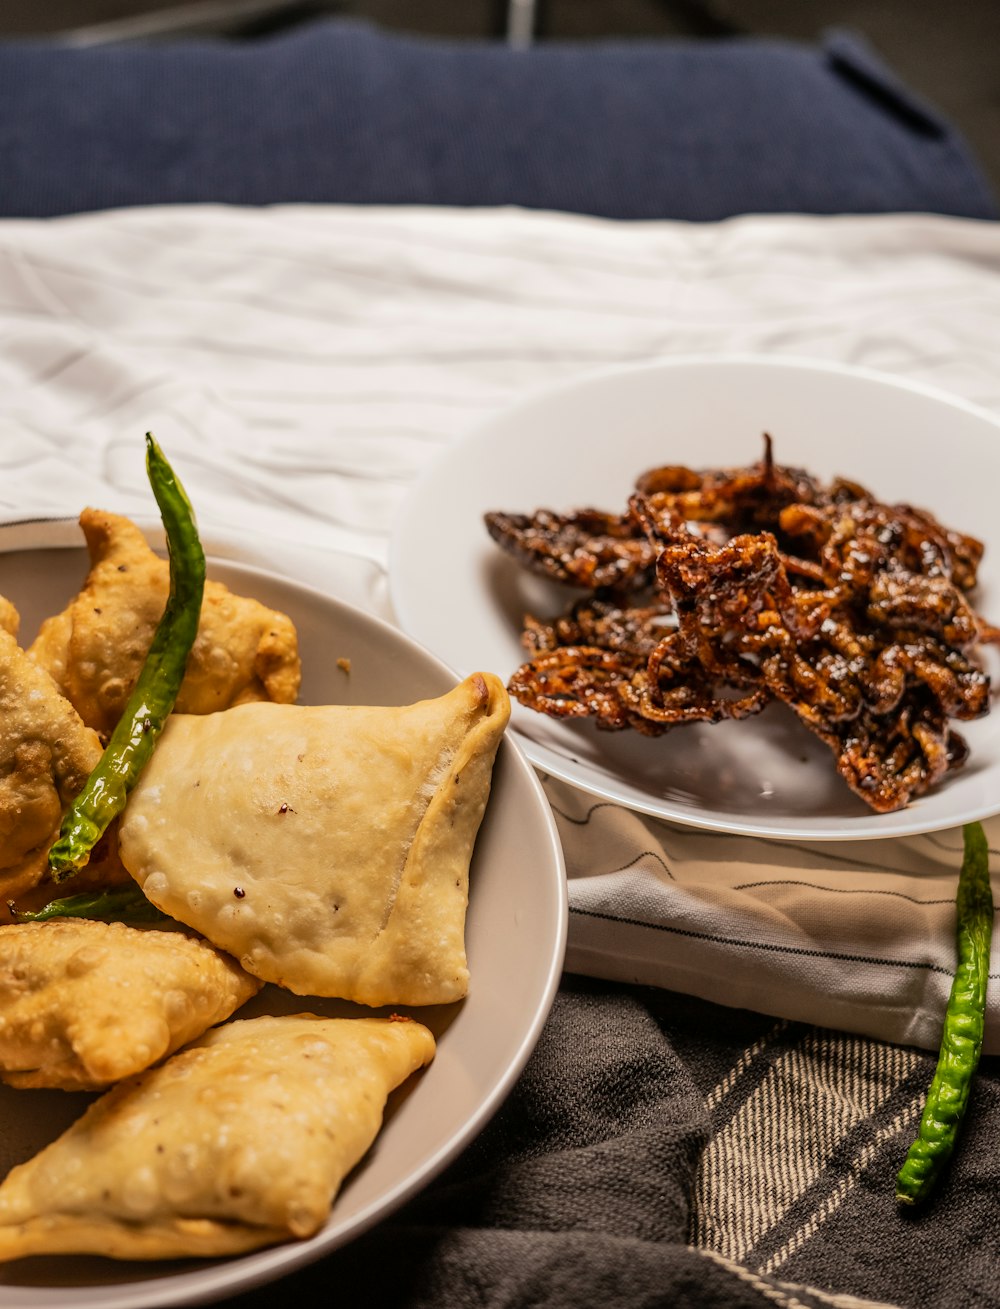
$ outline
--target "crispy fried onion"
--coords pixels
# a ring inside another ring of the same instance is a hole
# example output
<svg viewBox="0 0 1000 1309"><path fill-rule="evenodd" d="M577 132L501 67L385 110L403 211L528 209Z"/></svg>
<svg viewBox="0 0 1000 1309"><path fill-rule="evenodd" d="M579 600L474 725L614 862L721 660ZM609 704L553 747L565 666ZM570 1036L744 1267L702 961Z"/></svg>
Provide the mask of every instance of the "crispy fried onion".
<svg viewBox="0 0 1000 1309"><path fill-rule="evenodd" d="M841 777L872 809L884 813L904 806L965 761L968 747L949 721L974 719L990 709L990 680L975 659L975 646L997 640L1000 633L976 614L965 595L975 584L983 545L971 537L944 527L923 509L882 504L856 483L840 480L824 487L804 472L775 465L767 439L763 460L744 469L695 471L674 466L652 470L639 478L625 513L617 516L590 509L574 514L488 515L489 531L503 547L536 572L592 590L554 620L527 616L522 640L530 657L512 676L509 691L523 705L558 718L592 718L604 730L632 729L654 737L679 724L745 718L780 700L832 751Z"/></svg>

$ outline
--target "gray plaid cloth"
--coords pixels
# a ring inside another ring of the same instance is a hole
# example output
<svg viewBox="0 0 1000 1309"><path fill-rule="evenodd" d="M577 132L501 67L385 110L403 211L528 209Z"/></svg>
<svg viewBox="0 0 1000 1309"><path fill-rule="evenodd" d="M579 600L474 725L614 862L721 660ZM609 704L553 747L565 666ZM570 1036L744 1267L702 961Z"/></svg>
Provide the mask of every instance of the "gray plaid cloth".
<svg viewBox="0 0 1000 1309"><path fill-rule="evenodd" d="M918 1215L898 1211L893 1180L912 1136L935 1061L931 1054L800 1024L783 1022L662 992L567 976L537 1049L507 1102L480 1138L431 1186L394 1217L347 1248L275 1285L229 1301L233 1309L261 1309L277 1301L328 1302L427 1309L544 1305L549 1309L669 1306L780 1306L786 1309L880 1304L961 1309L1000 1304L1000 1231L998 1225L1000 1063L983 1060L958 1151L938 1195Z"/></svg>

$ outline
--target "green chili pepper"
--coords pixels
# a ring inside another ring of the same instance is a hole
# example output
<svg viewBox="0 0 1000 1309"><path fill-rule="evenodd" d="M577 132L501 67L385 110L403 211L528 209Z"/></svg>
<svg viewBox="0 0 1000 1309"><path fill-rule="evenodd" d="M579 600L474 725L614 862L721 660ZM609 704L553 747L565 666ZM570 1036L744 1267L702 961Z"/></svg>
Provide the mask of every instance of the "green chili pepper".
<svg viewBox="0 0 1000 1309"><path fill-rule="evenodd" d="M170 569L168 600L137 682L99 762L63 820L59 837L49 851L49 868L55 881L62 882L88 863L92 849L112 820L123 810L128 796L150 756L181 687L189 654L198 631L205 577L205 560L190 502L152 435L147 433L146 469L165 529Z"/></svg>
<svg viewBox="0 0 1000 1309"><path fill-rule="evenodd" d="M986 996L994 909L989 875L987 839L980 822L964 826L964 853L957 894L957 966L946 1011L937 1066L928 1093L917 1136L896 1179L896 1198L902 1205L915 1205L926 1199L952 1153L980 1057L984 1032Z"/></svg>
<svg viewBox="0 0 1000 1309"><path fill-rule="evenodd" d="M38 911L19 911L14 902L7 902L14 923L44 921L55 918L78 917L105 921L142 922L165 922L168 917L147 899L138 886L129 886L118 889L77 895L53 900Z"/></svg>

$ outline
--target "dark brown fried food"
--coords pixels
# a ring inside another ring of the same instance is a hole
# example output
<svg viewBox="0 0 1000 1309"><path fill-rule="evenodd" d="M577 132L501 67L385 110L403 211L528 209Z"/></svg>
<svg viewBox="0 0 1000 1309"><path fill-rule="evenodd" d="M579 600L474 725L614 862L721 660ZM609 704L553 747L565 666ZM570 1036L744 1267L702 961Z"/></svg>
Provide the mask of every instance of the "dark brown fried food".
<svg viewBox="0 0 1000 1309"><path fill-rule="evenodd" d="M781 509L792 504L822 503L824 492L813 477L803 470L783 466L774 463L771 437L765 433L763 457L758 462L745 468L708 469L697 472L681 466L667 466L647 471L637 479L634 492L644 499L656 498L668 510L688 522L725 524L727 536L760 530L775 530Z"/></svg>
<svg viewBox="0 0 1000 1309"><path fill-rule="evenodd" d="M744 696L733 696L695 661L671 656L667 648L670 638L663 638L655 663L649 666L624 654L593 646L559 646L541 653L515 671L507 689L524 705L557 718L594 718L597 727L608 731L631 728L646 736L658 736L674 725L696 721L713 723L726 718L743 718L762 709L770 696L764 687L755 687Z"/></svg>
<svg viewBox="0 0 1000 1309"><path fill-rule="evenodd" d="M846 502L836 498L825 504L792 504L784 507L778 519L778 530L786 537L809 545L827 576L852 557L866 573L876 571L892 562L911 572L929 577L944 577L966 592L975 586L984 546L976 538L944 528L929 512L906 505L884 505L863 492L855 499Z"/></svg>
<svg viewBox="0 0 1000 1309"><path fill-rule="evenodd" d="M642 667L641 662L623 654L593 646L564 645L545 650L515 671L508 684L508 692L526 706L556 718L593 718L600 729L617 730L632 727L646 735L659 735L667 727L644 722L641 717L629 713L626 703L625 690Z"/></svg>
<svg viewBox="0 0 1000 1309"><path fill-rule="evenodd" d="M634 590L646 587L652 579L656 554L640 523L630 511L618 515L590 507L563 514L543 507L531 515L494 511L483 516L488 532L497 544L530 571L556 581L590 589ZM739 531L776 528L780 512L787 505L820 503L821 490L807 472L774 464L770 437L765 435L764 457L749 468L695 471L681 466L665 466L647 471L636 480L635 491L645 498L655 497L665 509L700 527L701 535L721 541ZM727 526L721 534L715 529L719 523Z"/></svg>
<svg viewBox="0 0 1000 1309"><path fill-rule="evenodd" d="M658 545L657 579L674 603L683 640L702 666L721 677L750 660L759 668L763 685L834 751L839 773L857 794L879 813L901 808L965 759L965 743L950 729L948 718L973 719L989 709L989 678L967 655L978 636L978 623L962 592L944 574L939 554L927 550L929 576L910 572L902 561L914 562L911 536L901 533L899 553L880 559L871 544L848 534L827 558L828 586L821 590L794 588L771 533L735 536L721 548L691 535L674 514L664 515L662 502L635 497L632 507Z"/></svg>
<svg viewBox="0 0 1000 1309"><path fill-rule="evenodd" d="M672 725L694 721L714 722L756 714L770 698L752 665L730 669L728 680L722 680L699 663L677 629L672 606L661 601L625 608L610 597L597 596L577 601L567 613L548 624L527 615L521 641L535 657L515 672L508 689L524 704L555 717L594 717L598 727L608 730L632 728L646 735L660 735ZM750 693L733 695L734 688Z"/></svg>
<svg viewBox="0 0 1000 1309"><path fill-rule="evenodd" d="M675 626L672 605L659 600L653 600L649 603L623 606L615 597L598 595L578 600L567 613L549 622L527 615L521 641L530 652L537 653L563 646L593 646L633 657L639 662L646 662L667 628Z"/></svg>
<svg viewBox="0 0 1000 1309"><path fill-rule="evenodd" d="M532 657L514 674L509 689L521 703L556 717L592 717L601 728L659 735L675 724L746 717L773 699L783 702L834 754L838 771L854 792L879 813L898 809L962 765L969 750L949 720L971 720L990 710L990 681L975 659L976 646L1000 640L1000 630L976 613L965 594L975 586L984 547L975 537L944 527L926 509L881 503L858 483L839 478L825 486L803 471L776 465L766 437L764 457L745 469L694 470L668 465L642 474L625 513L616 516L589 509L577 515L489 516L518 524L517 549L504 545L536 571L599 589L554 620L527 617L522 641ZM646 563L599 572L599 564L624 559ZM636 533L646 542L653 562L635 548Z"/></svg>
<svg viewBox="0 0 1000 1309"><path fill-rule="evenodd" d="M487 528L493 540L527 569L553 580L591 589L610 587L625 588L648 583L654 561L654 554L649 542L627 515L607 514L597 510L584 509L565 516L542 508L531 516L498 512L489 513L484 517Z"/></svg>

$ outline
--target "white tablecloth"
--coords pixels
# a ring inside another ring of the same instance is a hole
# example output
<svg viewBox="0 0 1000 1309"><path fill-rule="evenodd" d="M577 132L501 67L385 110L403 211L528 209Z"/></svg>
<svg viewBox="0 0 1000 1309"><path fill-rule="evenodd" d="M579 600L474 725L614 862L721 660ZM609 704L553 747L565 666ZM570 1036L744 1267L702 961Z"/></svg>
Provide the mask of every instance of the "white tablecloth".
<svg viewBox="0 0 1000 1309"><path fill-rule="evenodd" d="M206 537L228 540L233 551L385 613L387 544L397 509L418 472L477 422L527 391L615 363L732 351L804 356L860 365L944 388L1000 414L1000 226L930 216L748 217L711 225L616 222L513 210L287 207L255 210L196 205L0 223L0 509L7 521L77 513L85 504L150 516L141 435L154 430L188 488ZM810 846L714 834L660 824L547 780L571 875L569 969L658 985L758 1011L934 1048L953 965L954 891L961 832L862 844ZM993 968L986 1049L1000 1052L1000 970ZM4 537L6 549L33 534L20 527ZM994 851L1000 846L1000 823L986 825Z"/></svg>

